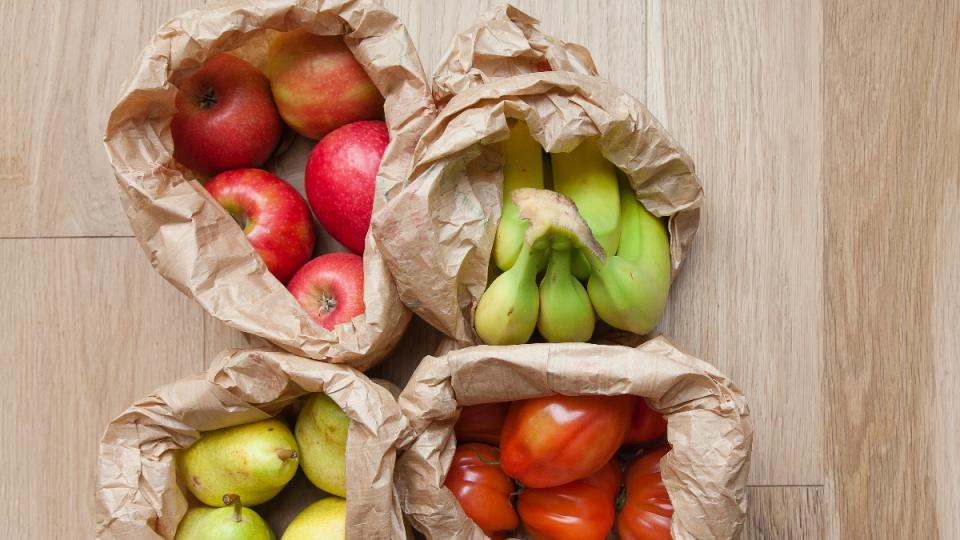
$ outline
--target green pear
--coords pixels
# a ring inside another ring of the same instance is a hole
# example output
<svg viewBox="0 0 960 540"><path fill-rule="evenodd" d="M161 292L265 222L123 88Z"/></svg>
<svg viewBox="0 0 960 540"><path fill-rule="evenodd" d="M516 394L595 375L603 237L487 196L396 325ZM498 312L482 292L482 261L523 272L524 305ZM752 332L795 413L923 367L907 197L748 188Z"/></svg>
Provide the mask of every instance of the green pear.
<svg viewBox="0 0 960 540"><path fill-rule="evenodd" d="M325 394L319 393L308 398L298 416L295 428L296 439L300 452L300 463L308 479L317 487L329 493L342 497L346 497L346 468L345 463L347 438L350 420L339 406Z"/></svg>
<svg viewBox="0 0 960 540"><path fill-rule="evenodd" d="M282 536L281 540L340 540L346 538L346 501L338 497L327 497L312 504L302 511L290 524Z"/></svg>
<svg viewBox="0 0 960 540"><path fill-rule="evenodd" d="M231 506L220 508L212 508L200 507L189 510L180 524L174 540L274 540L275 537L266 522L252 509L242 507L240 498L235 495L229 494L224 497L223 502Z"/></svg>
<svg viewBox="0 0 960 540"><path fill-rule="evenodd" d="M189 490L203 503L210 506L224 506L223 497L227 494L236 494L246 505L255 506L273 498L295 475L298 465L298 450L296 442L288 427L280 421L272 419L208 432L179 456L178 462L182 478Z"/></svg>

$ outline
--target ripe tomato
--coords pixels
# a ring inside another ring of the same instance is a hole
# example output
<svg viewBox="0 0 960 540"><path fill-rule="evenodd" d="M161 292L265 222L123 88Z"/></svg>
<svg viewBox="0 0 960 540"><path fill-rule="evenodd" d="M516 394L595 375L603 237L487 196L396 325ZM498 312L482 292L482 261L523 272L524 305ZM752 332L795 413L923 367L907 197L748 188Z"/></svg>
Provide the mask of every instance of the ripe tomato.
<svg viewBox="0 0 960 540"><path fill-rule="evenodd" d="M636 406L632 417L630 429L625 437L624 444L641 445L653 442L664 437L667 431L667 423L664 417L650 408L645 399L637 399Z"/></svg>
<svg viewBox="0 0 960 540"><path fill-rule="evenodd" d="M558 395L514 402L509 409L501 436L501 468L528 488L541 488L559 486L590 475L598 471L614 456L628 429L634 405L635 396L564 396Z"/></svg>
<svg viewBox="0 0 960 540"><path fill-rule="evenodd" d="M527 488L518 497L517 508L525 530L535 540L604 540L613 527L615 518L615 500L620 487L621 474L619 462L614 458L599 471L588 477L560 486L549 488Z"/></svg>
<svg viewBox="0 0 960 540"><path fill-rule="evenodd" d="M458 444L465 442L480 442L495 445L499 445L501 432L506 414L510 406L510 402L501 402L463 407L454 428Z"/></svg>
<svg viewBox="0 0 960 540"><path fill-rule="evenodd" d="M518 527L518 517L509 499L515 488L513 481L503 472L497 464L499 453L495 447L478 443L469 443L458 446L444 484L454 494L467 516L475 522L487 536L494 538L502 538L504 532L511 531Z"/></svg>
<svg viewBox="0 0 960 540"><path fill-rule="evenodd" d="M671 540L670 528L673 507L661 477L660 460L670 450L666 446L642 454L629 466L626 475L626 501L617 519L617 530L621 540Z"/></svg>

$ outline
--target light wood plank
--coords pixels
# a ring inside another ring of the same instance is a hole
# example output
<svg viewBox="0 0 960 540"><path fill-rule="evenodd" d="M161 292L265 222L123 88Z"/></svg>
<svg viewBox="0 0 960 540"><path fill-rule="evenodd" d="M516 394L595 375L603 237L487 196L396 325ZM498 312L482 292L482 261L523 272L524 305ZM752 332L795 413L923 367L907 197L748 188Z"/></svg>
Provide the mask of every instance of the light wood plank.
<svg viewBox="0 0 960 540"><path fill-rule="evenodd" d="M825 187L826 235L825 264L827 310L824 388L826 408L828 520L830 538L958 538L958 467L956 463L960 404L957 394L957 359L960 355L957 274L960 257L958 218L960 171L960 4L953 2L892 3L879 1L849 2L825 1Z"/></svg>
<svg viewBox="0 0 960 540"><path fill-rule="evenodd" d="M7 502L0 510L0 522L5 530L19 538L90 538L93 534L93 494L97 444L109 420L152 389L202 368L202 311L157 275L132 239L53 239L49 240L0 240L0 272L4 310L0 311L0 361L4 375L0 381L0 433L0 455L5 466L0 485L0 497Z"/></svg>
<svg viewBox="0 0 960 540"><path fill-rule="evenodd" d="M0 65L5 66L5 83L0 112L4 127L0 134L0 184L5 195L0 200L0 237L73 236L108 236L131 235L118 198L117 189L102 143L107 117L140 50L164 20L201 2L196 0L130 2L123 0L95 0L80 2L49 0L30 2L22 1L4 2L0 8Z"/></svg>
<svg viewBox="0 0 960 540"><path fill-rule="evenodd" d="M748 488L749 506L742 536L742 540L818 540L823 538L824 531L823 522L823 486L765 486Z"/></svg>
<svg viewBox="0 0 960 540"><path fill-rule="evenodd" d="M514 0L510 3L542 22L541 29L546 33L567 41L582 44L591 51L599 72L625 90L638 97L644 95L645 69L644 6L642 2L632 1L601 2L595 1ZM404 23L416 43L427 75L431 74L455 35L473 24L480 15L502 2L495 0L479 0L459 1L455 5L446 0L383 0L383 5L397 14Z"/></svg>
<svg viewBox="0 0 960 540"><path fill-rule="evenodd" d="M691 154L705 187L706 199L700 228L688 261L675 284L661 330L682 348L717 365L741 387L749 401L756 429L750 484L822 484L822 324L821 157L822 111L820 75L821 13L818 2L764 1L699 2L694 0L663 2L648 1L650 53L647 91L653 111Z"/></svg>
<svg viewBox="0 0 960 540"><path fill-rule="evenodd" d="M946 181L934 244L943 248L945 253L937 257L934 265L933 320L935 394L937 403L933 408L937 420L934 428L935 475L938 530L942 539L960 538L960 464L956 456L960 451L960 371L957 360L960 356L960 259L960 186L957 147L953 147L953 182Z"/></svg>

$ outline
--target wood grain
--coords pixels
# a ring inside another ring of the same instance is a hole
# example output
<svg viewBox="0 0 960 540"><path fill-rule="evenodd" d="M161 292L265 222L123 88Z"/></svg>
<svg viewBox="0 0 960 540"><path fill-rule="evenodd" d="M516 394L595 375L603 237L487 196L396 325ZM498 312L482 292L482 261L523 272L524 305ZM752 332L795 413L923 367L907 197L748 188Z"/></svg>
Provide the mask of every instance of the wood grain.
<svg viewBox="0 0 960 540"><path fill-rule="evenodd" d="M599 72L625 90L636 96L643 97L645 78L645 61L644 6L642 2L628 0L607 2L597 1L513 0L509 2L540 21L542 30L563 40L582 44L591 51ZM451 9L452 4L447 0L383 0L382 4L396 13L403 21L418 47L425 70L429 77L457 33L469 27L476 19L501 2L494 0L461 1L456 3L457 9Z"/></svg>
<svg viewBox="0 0 960 540"><path fill-rule="evenodd" d="M212 362L218 354L227 349L236 348L248 348L270 346L266 340L250 334L246 334L232 328L204 312L203 316L204 368L209 368Z"/></svg>
<svg viewBox="0 0 960 540"><path fill-rule="evenodd" d="M960 429L960 401L957 397L958 317L957 270L960 260L957 214L960 173L960 71L960 6L955 1L896 4L879 1L850 2L825 1L825 168L825 266L827 313L825 328L825 409L828 522L831 538L958 538L958 499L957 434Z"/></svg>
<svg viewBox="0 0 960 540"><path fill-rule="evenodd" d="M543 21L543 31L588 46L602 75L642 99L690 152L704 181L707 199L693 253L677 282L662 329L677 345L718 365L744 388L757 424L745 538L960 538L960 397L960 130L960 5L944 0L917 3L763 0L705 2L694 0L516 0L517 6ZM6 67L0 113L0 251L2 379L0 386L0 459L8 466L0 482L0 521L26 538L90 537L95 444L109 419L156 386L204 367L224 347L257 344L213 319L157 276L131 238L44 238L130 235L101 142L106 116L139 51L162 22L204 0L86 0L0 1L0 63ZM496 0L383 0L406 23L421 53L428 76L455 34L495 4ZM426 324L415 320L393 356L372 373L402 383L439 338Z"/></svg>
<svg viewBox="0 0 960 540"><path fill-rule="evenodd" d="M822 135L821 62L821 13L817 3L786 0L713 2L648 0L650 54L647 87L651 108L694 158L706 195L701 224L691 255L672 289L670 305L660 329L682 348L718 366L738 383L749 401L756 430L750 484L822 484L822 284L821 139Z"/></svg>
<svg viewBox="0 0 960 540"><path fill-rule="evenodd" d="M36 539L93 537L94 466L99 439L109 420L152 389L202 368L202 317L200 309L167 284L152 269L132 239L51 239L47 240L0 240L0 279L4 308L0 313L0 363L4 375L0 381L0 453L5 470L0 481L0 497L9 502L0 508L0 522L11 537Z"/></svg>
<svg viewBox="0 0 960 540"><path fill-rule="evenodd" d="M130 236L130 230L117 195L117 188L101 142L108 114L139 52L161 23L179 12L200 4L200 0L148 1L103 0L75 2L61 0L7 1L0 4L0 65L5 66L4 91L0 106L3 128L0 132L0 186L5 194L0 200L0 237L97 236Z"/></svg>
<svg viewBox="0 0 960 540"><path fill-rule="evenodd" d="M953 164L953 181L946 180L934 244L944 251L934 262L933 322L934 360L934 380L936 401L933 443L935 458L936 505L938 530L941 539L960 538L960 479L960 463L957 459L957 451L960 447L960 398L957 393L960 383L960 370L957 366L960 354L960 284L960 179L957 149L954 145Z"/></svg>
<svg viewBox="0 0 960 540"><path fill-rule="evenodd" d="M819 486L764 486L748 488L749 506L742 536L743 540L814 540L824 538L823 515L823 488Z"/></svg>

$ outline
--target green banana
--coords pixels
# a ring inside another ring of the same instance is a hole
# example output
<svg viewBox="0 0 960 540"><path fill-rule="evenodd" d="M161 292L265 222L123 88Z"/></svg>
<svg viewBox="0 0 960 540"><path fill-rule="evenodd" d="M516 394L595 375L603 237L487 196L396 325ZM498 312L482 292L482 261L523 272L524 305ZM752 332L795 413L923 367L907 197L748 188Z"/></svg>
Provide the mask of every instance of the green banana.
<svg viewBox="0 0 960 540"><path fill-rule="evenodd" d="M668 235L664 223L642 206L629 186L622 186L621 205L623 231L616 255L607 256L570 199L560 194L543 190L527 189L516 190L512 196L518 207L520 217L530 222L525 237L529 245L544 245L545 238L566 239L585 256L592 270L587 287L588 294L596 314L609 325L639 334L646 334L656 328L665 306L670 284L671 266Z"/></svg>
<svg viewBox="0 0 960 540"><path fill-rule="evenodd" d="M539 308L539 297L536 278L544 250L534 248L521 242L521 250L514 264L491 283L481 296L476 308L474 320L475 329L482 342L491 345L509 345L526 343L531 337L536 326Z"/></svg>
<svg viewBox="0 0 960 540"><path fill-rule="evenodd" d="M621 214L622 230L617 253L600 264L589 252L585 253L593 268L587 287L590 298L598 316L610 326L642 335L653 331L658 324L665 308L670 285L671 269L669 238L664 223L645 209L628 186L622 186L621 191Z"/></svg>
<svg viewBox="0 0 960 540"><path fill-rule="evenodd" d="M608 255L616 252L620 235L620 202L619 185L616 167L602 156L597 139L586 139L570 153L551 153L554 190L571 198L596 239ZM579 272L584 272L587 268L581 268Z"/></svg>
<svg viewBox="0 0 960 540"><path fill-rule="evenodd" d="M541 335L549 342L587 342L592 336L595 324L595 315L587 291L581 283L571 272L571 255L580 253L571 249L570 241L566 241L564 246L555 246L551 249L545 275L540 285L540 310L537 327Z"/></svg>
<svg viewBox="0 0 960 540"><path fill-rule="evenodd" d="M511 198L511 193L517 188L544 188L544 171L541 145L531 136L526 122L517 121L512 128L508 139L500 144L503 157L503 207L500 221L497 230L493 250L493 258L496 265L502 270L507 270L512 267L520 253L527 224L519 218L516 207Z"/></svg>

